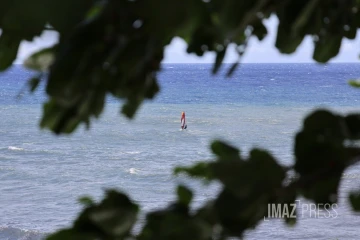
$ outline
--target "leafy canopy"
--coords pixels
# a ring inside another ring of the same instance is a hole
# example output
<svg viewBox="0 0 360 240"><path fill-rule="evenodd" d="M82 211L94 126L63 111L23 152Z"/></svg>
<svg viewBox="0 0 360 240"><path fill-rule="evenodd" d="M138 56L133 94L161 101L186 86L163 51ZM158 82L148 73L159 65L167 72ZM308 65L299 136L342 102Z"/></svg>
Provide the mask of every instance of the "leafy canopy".
<svg viewBox="0 0 360 240"><path fill-rule="evenodd" d="M161 67L165 47L176 36L183 38L188 44L187 52L200 56L209 51L217 53L212 73L217 73L230 44L235 44L240 60L251 36L262 40L268 32L262 21L274 14L279 20L275 47L282 53L293 53L306 36L311 36L315 47L313 57L317 62L326 62L338 54L343 38L354 39L360 24L360 0L236 0L107 0L99 1L79 0L75 1L15 0L0 2L0 71L8 69L16 58L20 43L24 40L31 41L45 30L50 29L59 33L59 42L52 47L39 51L26 60L25 65L39 72L29 82L30 90L34 92L40 81L46 81L46 92L50 99L44 104L41 126L59 134L72 132L81 124L90 125L91 117L100 117L105 103L105 98L108 94L125 101L121 112L131 119L143 101L154 97L159 90L156 76ZM341 116L321 109L306 117L302 130L295 135L294 165L290 167L281 166L266 150L253 149L248 159L241 158L239 150L222 142L215 141L211 146L217 158L211 162L202 162L190 167L180 167L174 170L176 174L184 173L190 176L222 183L221 193L197 209L191 209L192 191L184 186L177 188L178 199L169 206L147 214L146 220L137 235L132 231L137 220L138 206L124 194L109 189L105 198L98 204L87 198L81 199L86 206L71 228L62 230L48 237L52 240L63 239L214 239L223 239L242 236L245 230L256 226L265 215L268 203L290 204L298 197L302 196L317 203L336 203L342 172L359 160L359 149L354 145L349 145L360 138L360 114ZM355 211L360 209L360 193L352 193L349 199ZM286 181L289 169L296 174L290 182ZM238 61L228 70L229 77L238 65ZM293 225L294 219L288 218L287 222ZM358 87L358 82L352 80L351 84Z"/></svg>

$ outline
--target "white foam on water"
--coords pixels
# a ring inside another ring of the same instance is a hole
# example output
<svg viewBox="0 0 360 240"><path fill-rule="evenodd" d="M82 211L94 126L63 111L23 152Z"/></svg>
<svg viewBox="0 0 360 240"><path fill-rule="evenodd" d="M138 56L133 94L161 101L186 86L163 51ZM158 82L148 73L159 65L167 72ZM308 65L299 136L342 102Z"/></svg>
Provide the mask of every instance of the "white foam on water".
<svg viewBox="0 0 360 240"><path fill-rule="evenodd" d="M9 145L8 150L17 151L23 151L24 149L19 147L11 146L10 147Z"/></svg>
<svg viewBox="0 0 360 240"><path fill-rule="evenodd" d="M39 240L44 238L46 234L38 231L33 230L29 230L13 227L4 226L0 226L0 239L9 240Z"/></svg>
<svg viewBox="0 0 360 240"><path fill-rule="evenodd" d="M129 152L125 152L123 153L134 155L135 154L139 154L142 152L138 151L127 151Z"/></svg>
<svg viewBox="0 0 360 240"><path fill-rule="evenodd" d="M135 168L131 168L128 170L130 174L138 174L139 170Z"/></svg>

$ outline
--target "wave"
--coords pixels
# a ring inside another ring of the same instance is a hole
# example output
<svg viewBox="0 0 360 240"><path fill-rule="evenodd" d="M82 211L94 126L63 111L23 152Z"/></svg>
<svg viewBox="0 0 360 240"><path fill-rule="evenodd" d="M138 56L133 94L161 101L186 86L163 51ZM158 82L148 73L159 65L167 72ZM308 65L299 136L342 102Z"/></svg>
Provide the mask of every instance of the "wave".
<svg viewBox="0 0 360 240"><path fill-rule="evenodd" d="M0 167L0 171L15 171L15 168L11 167Z"/></svg>
<svg viewBox="0 0 360 240"><path fill-rule="evenodd" d="M0 226L0 239L5 240L41 240L45 238L46 234L38 231L32 230L28 230L17 228L5 226Z"/></svg>
<svg viewBox="0 0 360 240"><path fill-rule="evenodd" d="M131 168L127 171L131 174L138 174L139 170L135 168Z"/></svg>
<svg viewBox="0 0 360 240"><path fill-rule="evenodd" d="M24 149L19 147L11 146L10 147L9 145L8 150L17 151L23 151Z"/></svg>
<svg viewBox="0 0 360 240"><path fill-rule="evenodd" d="M66 152L58 150L40 149L34 149L29 146L28 148L24 148L15 146L9 146L6 148L0 148L0 150L20 151L24 151L28 153L45 153L49 154L66 153Z"/></svg>
<svg viewBox="0 0 360 240"><path fill-rule="evenodd" d="M123 153L127 154L131 154L131 155L135 154L139 154L142 152L138 151L128 151Z"/></svg>

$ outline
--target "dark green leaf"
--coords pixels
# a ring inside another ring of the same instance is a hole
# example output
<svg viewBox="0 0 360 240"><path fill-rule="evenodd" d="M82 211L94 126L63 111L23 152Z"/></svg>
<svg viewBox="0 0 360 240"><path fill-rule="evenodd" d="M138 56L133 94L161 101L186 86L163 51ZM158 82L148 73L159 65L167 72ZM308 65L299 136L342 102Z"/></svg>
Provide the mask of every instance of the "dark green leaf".
<svg viewBox="0 0 360 240"><path fill-rule="evenodd" d="M216 225L218 221L217 217L218 217L215 211L216 211L214 207L214 201L209 201L211 202L208 202L202 207L198 210L195 216L197 218L203 219L204 221L208 222L208 224L212 226Z"/></svg>
<svg viewBox="0 0 360 240"><path fill-rule="evenodd" d="M240 63L238 62L237 62L233 64L232 65L227 74L227 77L231 77L235 71L237 68L238 70L238 67Z"/></svg>
<svg viewBox="0 0 360 240"><path fill-rule="evenodd" d="M202 162L198 162L198 163L191 167L185 168L187 167L178 167L174 169L174 174L186 173L187 174L192 177L204 178L210 180L212 179L211 163Z"/></svg>
<svg viewBox="0 0 360 240"><path fill-rule="evenodd" d="M238 159L230 158L225 161L219 161L213 164L213 172L214 178L218 179L235 194L239 197L251 198L260 194L270 194L275 188L280 188L285 176L285 171L276 161L271 155L264 151L255 149L250 152L250 159L247 161L239 161Z"/></svg>
<svg viewBox="0 0 360 240"><path fill-rule="evenodd" d="M133 118L136 112L136 111L140 105L141 104L140 101L136 100L129 100L128 102L123 105L121 112L123 114L129 118Z"/></svg>
<svg viewBox="0 0 360 240"><path fill-rule="evenodd" d="M28 83L30 87L30 91L33 92L35 91L39 84L42 78L42 74L38 74L40 75L34 77L30 79Z"/></svg>
<svg viewBox="0 0 360 240"><path fill-rule="evenodd" d="M46 11L44 14L49 20L50 25L63 34L69 34L86 16L89 11L93 5L94 1L82 0L73 1L69 0L64 0L62 1L46 1Z"/></svg>
<svg viewBox="0 0 360 240"><path fill-rule="evenodd" d="M214 154L215 154L221 159L240 159L239 155L240 151L236 148L225 143L220 141L215 141L211 144L211 148Z"/></svg>
<svg viewBox="0 0 360 240"><path fill-rule="evenodd" d="M294 32L292 31L295 23L299 16L301 16L303 10L308 2L309 1L290 1L286 3L288 4L280 5L278 11L277 9L277 14L279 19L279 23L277 31L276 43L275 44L276 48L278 48L281 53L289 54L294 52L303 40L305 36L305 32L298 32L300 31Z"/></svg>
<svg viewBox="0 0 360 240"><path fill-rule="evenodd" d="M46 48L41 50L40 51L33 54L24 61L24 64L27 68L38 71L47 71L53 62L55 57L55 53L57 46L53 46L53 47Z"/></svg>
<svg viewBox="0 0 360 240"><path fill-rule="evenodd" d="M323 136L326 138L328 137L335 140L340 142L345 139L345 134L342 129L343 119L339 116L326 110L320 109L308 115L304 121L304 132L307 132L313 135L318 135Z"/></svg>
<svg viewBox="0 0 360 240"><path fill-rule="evenodd" d="M4 30L1 35L0 38L0 71L3 71L10 67L16 58L21 39L20 37L7 32Z"/></svg>
<svg viewBox="0 0 360 240"><path fill-rule="evenodd" d="M86 20L90 20L97 17L101 15L102 12L106 6L105 2L101 1L99 2L97 2L90 8L85 17Z"/></svg>
<svg viewBox="0 0 360 240"><path fill-rule="evenodd" d="M79 198L79 203L80 203L86 206L90 206L95 204L95 203L91 197L87 196L82 196L84 197Z"/></svg>
<svg viewBox="0 0 360 240"><path fill-rule="evenodd" d="M168 209L156 211L148 214L146 220L146 224L137 239L142 240L166 240L170 239L175 240L182 240L186 239L191 240L210 240L212 232L211 226L200 218L194 218L190 216L187 209L182 206L176 205L171 205Z"/></svg>
<svg viewBox="0 0 360 240"><path fill-rule="evenodd" d="M16 45L17 40L22 40L22 39L30 41L36 36L40 35L44 29L46 22L46 15L47 11L46 4L49 1L43 0L34 0L30 1L24 0L15 0L8 4L1 4L4 8L0 10L5 12L0 20L0 25L1 29L8 34L11 34L13 39L18 39L12 44Z"/></svg>
<svg viewBox="0 0 360 240"><path fill-rule="evenodd" d="M360 114L350 114L344 118L346 126L347 126L348 130L348 138L351 139L356 140L360 139Z"/></svg>
<svg viewBox="0 0 360 240"><path fill-rule="evenodd" d="M70 229L65 229L52 234L45 239L48 240L92 240L97 239L97 237L96 235L89 232L77 232L76 230Z"/></svg>
<svg viewBox="0 0 360 240"><path fill-rule="evenodd" d="M242 237L245 230L254 228L258 224L263 220L266 214L267 208L267 198L259 196L258 198L254 199L247 199L239 198L230 191L225 189L221 192L216 200L215 205L215 210L221 224L225 231L231 236Z"/></svg>
<svg viewBox="0 0 360 240"><path fill-rule="evenodd" d="M315 10L318 6L320 0L311 0L313 1L308 1L306 7L304 7L304 8L295 21L292 28L292 33L296 35L299 34L300 31L304 26L308 24L309 19L311 19L311 16Z"/></svg>
<svg viewBox="0 0 360 240"><path fill-rule="evenodd" d="M348 82L350 86L357 88L360 88L360 81L358 80L349 80L349 82Z"/></svg>
<svg viewBox="0 0 360 240"><path fill-rule="evenodd" d="M295 154L296 158L295 169L300 175L300 181L304 181L302 188L302 195L313 200L317 203L333 203L337 201L337 195L339 183L343 172L350 157L343 144L346 134L344 131L344 122L341 117L324 110L318 110L307 117L304 122L304 127L302 131L297 134L295 145ZM307 179L316 179L316 181L312 180L304 180Z"/></svg>
<svg viewBox="0 0 360 240"><path fill-rule="evenodd" d="M356 24L355 26L347 26L347 24L345 28L347 27L350 29L346 30L345 31L344 36L347 38L352 40L355 39L357 32L357 28Z"/></svg>
<svg viewBox="0 0 360 240"><path fill-rule="evenodd" d="M337 55L339 53L340 45L341 47L342 37L340 36L326 36L328 37L320 38L320 40L315 43L315 48L313 57L315 61L322 62L326 62Z"/></svg>
<svg viewBox="0 0 360 240"><path fill-rule="evenodd" d="M217 50L216 57L213 69L213 74L216 74L220 68L222 64L223 60L224 59L227 47L228 46L222 46L222 49L218 51Z"/></svg>
<svg viewBox="0 0 360 240"><path fill-rule="evenodd" d="M354 211L360 211L360 194L358 193L350 193L349 198L349 200Z"/></svg>
<svg viewBox="0 0 360 240"><path fill-rule="evenodd" d="M105 234L111 236L117 237L124 236L128 235L132 228L134 223L135 223L138 211L138 206L130 201L130 200L126 195L117 192L113 190L108 190L106 197L100 204L96 205L91 205L83 211L79 217L74 224L74 228L80 231L91 233L95 233L99 235Z"/></svg>
<svg viewBox="0 0 360 240"><path fill-rule="evenodd" d="M275 45L277 49L278 48L281 53L284 53L289 54L294 52L303 40L304 39L304 35L293 35L289 34L289 30L281 25L283 25L283 23L280 23L278 28L276 41Z"/></svg>
<svg viewBox="0 0 360 240"><path fill-rule="evenodd" d="M253 29L252 34L256 36L260 42L261 41L264 39L267 34L267 30L263 23L260 20L256 22L257 23L252 25Z"/></svg>
<svg viewBox="0 0 360 240"><path fill-rule="evenodd" d="M190 203L192 199L193 195L191 191L187 188L183 186L178 186L177 191L178 198L180 203L181 203L188 206Z"/></svg>

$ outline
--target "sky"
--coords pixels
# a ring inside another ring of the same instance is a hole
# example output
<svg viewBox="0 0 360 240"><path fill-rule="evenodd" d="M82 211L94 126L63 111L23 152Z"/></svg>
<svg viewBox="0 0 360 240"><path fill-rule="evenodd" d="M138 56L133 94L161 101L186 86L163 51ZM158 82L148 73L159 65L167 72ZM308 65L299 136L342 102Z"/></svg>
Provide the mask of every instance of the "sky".
<svg viewBox="0 0 360 240"><path fill-rule="evenodd" d="M248 47L242 59L241 63L310 63L315 61L312 60L313 44L310 37L306 38L298 48L296 52L290 55L282 54L274 47L278 22L277 17L272 17L264 22L267 27L269 32L267 37L260 42L255 38L251 39ZM163 63L213 63L215 59L215 53L208 53L201 57L198 57L194 54L190 54L186 53L186 44L181 38L174 38L170 45L166 48ZM32 42L23 42L20 47L16 62L21 63L28 56L32 53L44 47L50 46L57 42L58 37L55 32L45 31L43 35L37 38ZM359 62L360 46L360 39L358 38L354 40L343 39L342 45L338 56L330 60L330 62ZM232 63L237 60L237 55L234 49L228 49L224 62Z"/></svg>

